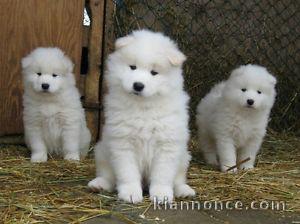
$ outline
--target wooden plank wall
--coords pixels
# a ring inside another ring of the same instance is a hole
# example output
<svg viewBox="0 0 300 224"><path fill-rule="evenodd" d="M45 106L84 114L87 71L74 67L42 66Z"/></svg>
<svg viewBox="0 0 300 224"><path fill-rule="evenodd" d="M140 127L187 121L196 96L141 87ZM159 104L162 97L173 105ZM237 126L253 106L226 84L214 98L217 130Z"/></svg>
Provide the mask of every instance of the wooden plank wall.
<svg viewBox="0 0 300 224"><path fill-rule="evenodd" d="M102 105L100 102L101 71L102 64L103 36L105 2L104 0L89 0L89 6L91 15L91 24L89 32L88 49L89 47L89 69L88 74L85 81L85 103L84 103L86 111L87 121L88 126L91 131L93 137L93 141L97 140L100 133L99 131L100 123L100 117Z"/></svg>
<svg viewBox="0 0 300 224"><path fill-rule="evenodd" d="M57 46L63 49L71 58L75 64L75 72L77 80L79 80L81 52L82 44L82 24L84 4L84 0L1 0L0 3L0 135L17 134L22 133L22 82L20 62L21 58L38 46Z"/></svg>
<svg viewBox="0 0 300 224"><path fill-rule="evenodd" d="M103 43L102 56L102 60L101 73L102 71L100 82L101 83L99 91L100 91L100 102L102 107L101 108L99 116L99 134L98 136L100 140L102 137L102 128L105 122L104 111L104 106L103 104L105 95L108 91L107 85L106 85L104 77L105 65L105 60L107 59L108 55L114 51L115 36L114 32L115 32L114 20L116 7L115 2L111 0L106 0L105 3L105 9L104 20L103 29L104 29L102 41Z"/></svg>

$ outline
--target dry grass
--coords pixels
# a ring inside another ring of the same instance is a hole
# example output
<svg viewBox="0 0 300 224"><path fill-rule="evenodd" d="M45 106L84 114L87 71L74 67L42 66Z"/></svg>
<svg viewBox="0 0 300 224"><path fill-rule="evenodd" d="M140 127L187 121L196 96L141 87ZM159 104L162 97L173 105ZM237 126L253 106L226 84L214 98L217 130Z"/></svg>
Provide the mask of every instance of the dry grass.
<svg viewBox="0 0 300 224"><path fill-rule="evenodd" d="M212 169L207 169L202 162L195 162L192 167L189 173L190 178L190 182L197 190L200 194L200 200L240 200L244 201L263 200L270 200L283 201L287 202L287 207L289 211L300 211L300 139L295 137L279 136L272 135L267 137L263 146L262 152L258 157L256 169L241 172L237 174L228 174L218 172ZM192 148L196 148L197 146L192 141Z"/></svg>
<svg viewBox="0 0 300 224"><path fill-rule="evenodd" d="M143 203L136 205L126 204L116 200L115 194L102 193L96 194L89 192L85 184L94 177L94 163L92 159L87 159L80 163L72 163L61 160L52 160L43 164L30 164L29 159L29 152L24 146L0 145L0 219L5 223L35 223L39 222L52 223L79 223L97 216L114 216L127 223L152 222L154 217L150 217L145 213L150 204L148 199ZM241 172L237 174L226 174L215 171L211 168L204 165L197 152L197 145L194 140L190 143L195 156L189 174L189 182L197 191L198 195L195 200L241 200L247 202L254 200L271 200L286 201L288 211L296 212L300 210L300 139L295 137L274 135L267 137L258 160L257 168L251 171Z"/></svg>

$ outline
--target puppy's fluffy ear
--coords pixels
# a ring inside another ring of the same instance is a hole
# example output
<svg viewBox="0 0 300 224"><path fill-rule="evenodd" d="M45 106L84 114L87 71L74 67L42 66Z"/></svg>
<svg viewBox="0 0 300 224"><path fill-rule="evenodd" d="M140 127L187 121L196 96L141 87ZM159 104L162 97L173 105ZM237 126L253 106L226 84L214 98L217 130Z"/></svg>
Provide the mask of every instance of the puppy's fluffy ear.
<svg viewBox="0 0 300 224"><path fill-rule="evenodd" d="M134 41L134 37L130 35L128 36L122 37L117 39L115 43L115 49L119 49L128 45Z"/></svg>
<svg viewBox="0 0 300 224"><path fill-rule="evenodd" d="M66 69L68 73L72 73L73 71L74 65L70 59L68 58L70 57L64 56L64 62L63 62Z"/></svg>
<svg viewBox="0 0 300 224"><path fill-rule="evenodd" d="M265 71L265 75L266 74L271 85L275 86L277 82L277 81L276 77L271 74L268 70L268 69L264 67L260 67Z"/></svg>
<svg viewBox="0 0 300 224"><path fill-rule="evenodd" d="M245 65L241 65L241 66L233 70L230 75L230 78L236 77L242 74L245 68Z"/></svg>
<svg viewBox="0 0 300 224"><path fill-rule="evenodd" d="M22 68L22 69L26 69L29 65L30 67L30 65L32 62L32 60L30 56L26 56L28 57L24 57L21 62Z"/></svg>
<svg viewBox="0 0 300 224"><path fill-rule="evenodd" d="M275 86L277 84L277 80L274 76L269 73L270 77L269 75L269 79L271 83L271 84Z"/></svg>
<svg viewBox="0 0 300 224"><path fill-rule="evenodd" d="M172 65L177 66L181 66L186 59L186 57L183 53L178 50L179 49L173 48L175 49L171 49L167 51L167 55L168 59Z"/></svg>

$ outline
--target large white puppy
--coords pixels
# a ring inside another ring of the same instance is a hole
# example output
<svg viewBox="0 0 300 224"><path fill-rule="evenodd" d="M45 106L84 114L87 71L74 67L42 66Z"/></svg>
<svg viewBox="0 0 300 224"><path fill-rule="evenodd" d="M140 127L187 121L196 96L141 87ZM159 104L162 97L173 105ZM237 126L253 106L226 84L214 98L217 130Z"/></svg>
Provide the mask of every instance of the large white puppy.
<svg viewBox="0 0 300 224"><path fill-rule="evenodd" d="M65 159L70 160L78 160L87 153L89 147L91 136L86 124L85 118L85 114L80 101L80 95L75 85L75 81L72 72L73 68L73 64L69 58L58 48L37 48L22 60L24 87L23 105L24 107L23 117L25 132L25 140L32 153L31 158L31 162L43 162L47 161L47 153L63 154Z"/></svg>
<svg viewBox="0 0 300 224"><path fill-rule="evenodd" d="M109 91L105 98L105 115L106 121L103 131L103 140L96 145L96 155L97 177L88 184L91 189L112 191L116 186L118 193L118 197L124 201L136 203L143 200L143 185L149 185L150 199L160 201L166 200L173 201L173 195L182 197L194 195L194 191L186 183L186 174L190 159L190 155L187 150L187 143L189 138L188 121L188 105L189 97L183 89L182 65L186 58L178 49L175 43L162 34L144 30L140 30L117 40L115 45L116 51L109 56L107 63L108 70L106 76Z"/></svg>
<svg viewBox="0 0 300 224"><path fill-rule="evenodd" d="M254 167L256 155L260 148L266 129L270 112L274 102L276 93L275 90L276 79L263 67L249 64L233 70L228 80L217 84L201 101L197 109L197 122L199 130L200 146L207 163L219 166L222 171L226 171L230 167L234 167L237 163L250 158L250 160L241 164L239 169L248 169ZM231 169L234 172L238 169Z"/></svg>

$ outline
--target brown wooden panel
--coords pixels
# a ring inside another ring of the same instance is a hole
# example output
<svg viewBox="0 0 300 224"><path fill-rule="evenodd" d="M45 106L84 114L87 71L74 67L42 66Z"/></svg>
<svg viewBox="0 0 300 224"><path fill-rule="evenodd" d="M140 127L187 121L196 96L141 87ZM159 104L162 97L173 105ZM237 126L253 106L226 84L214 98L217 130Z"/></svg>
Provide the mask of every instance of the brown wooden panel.
<svg viewBox="0 0 300 224"><path fill-rule="evenodd" d="M88 126L92 133L93 141L95 141L98 139L100 122L99 121L100 118L99 113L99 102L100 98L99 94L100 90L100 69L102 61L102 50L104 17L105 1L103 0L90 0L89 4L91 12L91 24L89 36L89 44L88 42L89 50L89 71L85 81L85 102L86 108L87 122ZM90 105L96 105L96 108L92 109Z"/></svg>
<svg viewBox="0 0 300 224"><path fill-rule="evenodd" d="M20 62L21 58L37 47L42 46L57 46L64 50L71 58L75 64L75 72L77 80L79 80L82 39L82 24L84 4L84 0L0 0L0 89L0 135L13 134L22 133L22 82Z"/></svg>
<svg viewBox="0 0 300 224"><path fill-rule="evenodd" d="M100 103L102 103L102 105L99 116L99 139L103 138L102 137L102 129L105 122L104 109L103 101L105 96L106 93L107 95L108 89L104 78L105 64L105 60L108 56L114 49L115 38L114 29L114 19L116 6L115 8L115 2L112 0L106 0L105 3L105 17L104 15L105 20L103 36L103 46L105 46L102 51L103 55L102 56L102 66L100 84Z"/></svg>

